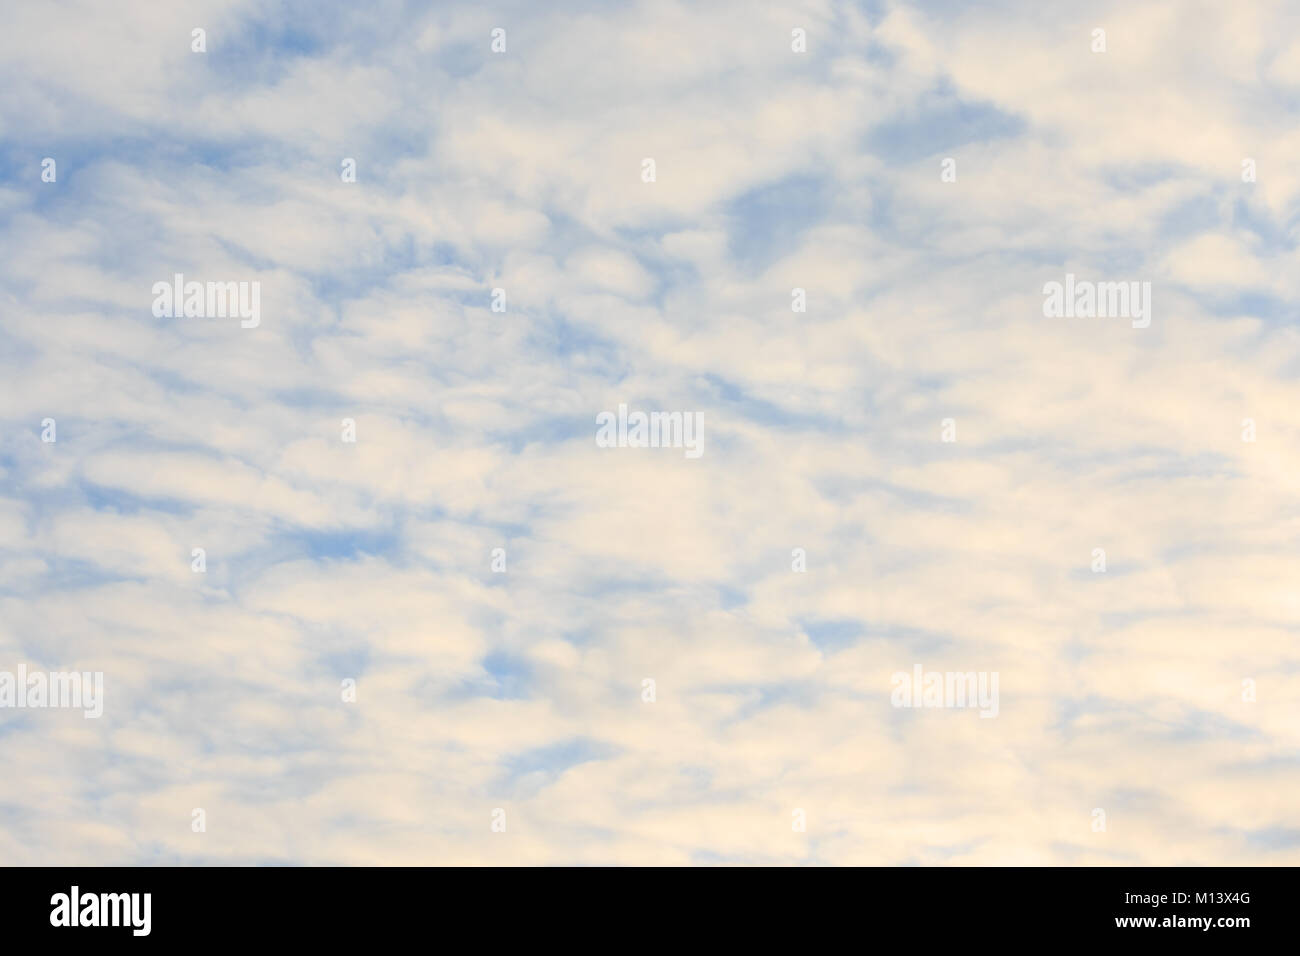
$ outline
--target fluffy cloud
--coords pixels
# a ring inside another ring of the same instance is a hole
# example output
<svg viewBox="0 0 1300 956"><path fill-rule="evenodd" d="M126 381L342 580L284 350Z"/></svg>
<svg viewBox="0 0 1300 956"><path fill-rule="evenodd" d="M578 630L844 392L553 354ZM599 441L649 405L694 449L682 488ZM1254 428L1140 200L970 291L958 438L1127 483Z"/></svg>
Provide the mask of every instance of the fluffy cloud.
<svg viewBox="0 0 1300 956"><path fill-rule="evenodd" d="M1160 3L1044 7L807 3L757 13L750 4L337 6L16 4L0 47L0 392L0 666L104 671L105 714L0 709L0 860L13 863L1297 863L1297 532L1297 156L1294 9L1264 1L1231 10ZM179 272L196 281L259 281L263 320L154 318L150 286ZM1044 317L1042 287L1065 277L1152 283L1153 321ZM618 407L700 413L705 453L595 446L595 415ZM999 713L891 707L891 675L924 669L999 673ZM208 52L190 52L190 30L203 26ZM507 52L490 51L492 28L507 30Z"/></svg>

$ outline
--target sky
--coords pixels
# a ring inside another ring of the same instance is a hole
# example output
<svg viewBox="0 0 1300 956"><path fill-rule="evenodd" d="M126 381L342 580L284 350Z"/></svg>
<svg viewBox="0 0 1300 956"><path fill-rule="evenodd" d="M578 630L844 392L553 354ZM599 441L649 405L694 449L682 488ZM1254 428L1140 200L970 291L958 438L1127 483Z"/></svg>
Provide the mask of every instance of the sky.
<svg viewBox="0 0 1300 956"><path fill-rule="evenodd" d="M0 864L578 865L1300 865L1300 6L1290 2L753 3L9 2L0 36L0 671L102 672L104 713L0 706ZM1125 316L1045 315L1046 286L1073 281L1150 283L1149 325ZM598 443L597 417L620 408L696 416L703 451ZM257 282L259 318L155 315L155 284ZM895 674L996 674L997 715L967 706L897 707Z"/></svg>

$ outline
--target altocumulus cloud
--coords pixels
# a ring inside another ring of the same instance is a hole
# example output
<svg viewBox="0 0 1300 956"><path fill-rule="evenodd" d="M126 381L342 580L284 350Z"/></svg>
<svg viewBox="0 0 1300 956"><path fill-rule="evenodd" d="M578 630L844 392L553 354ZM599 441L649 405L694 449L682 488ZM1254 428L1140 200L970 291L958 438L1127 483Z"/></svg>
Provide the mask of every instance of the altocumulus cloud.
<svg viewBox="0 0 1300 956"><path fill-rule="evenodd" d="M1165 3L959 7L944 3L472 4L204 3L61 6L14 0L0 55L0 671L103 673L102 717L62 708L1 708L0 860L10 863L1300 863L1294 795L1300 773L1296 490L1300 179L1300 13L1285 1L1188 10ZM597 416L621 407L706 422L703 452L595 440ZM1044 288L1067 278L1151 284L1147 327L1094 308L1044 314ZM923 692L928 674L976 676L1000 698L980 712ZM891 705L891 676L916 672L915 707ZM170 308L154 310L154 286L180 277ZM257 323L210 296L250 303L257 288Z"/></svg>

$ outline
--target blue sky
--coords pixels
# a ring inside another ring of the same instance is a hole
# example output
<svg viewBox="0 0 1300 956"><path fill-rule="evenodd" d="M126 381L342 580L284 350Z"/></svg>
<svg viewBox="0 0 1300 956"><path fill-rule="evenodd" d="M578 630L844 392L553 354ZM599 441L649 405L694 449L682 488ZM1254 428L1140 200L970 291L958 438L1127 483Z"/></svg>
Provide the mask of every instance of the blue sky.
<svg viewBox="0 0 1300 956"><path fill-rule="evenodd" d="M104 671L105 715L0 709L0 826L0 863L506 863L1237 864L1297 862L1300 516L1296 503L1300 274L1300 13L1280 1L1195 9L1178 4L521 4L53 4L18 1L0 49L0 666ZM999 715L891 707L891 675L914 667L1000 674ZM197 281L261 283L261 320L154 317L151 286L178 273ZM620 406L701 415L705 451L596 447L595 416ZM1151 282L1153 319L1044 317L1042 287L1065 278Z"/></svg>

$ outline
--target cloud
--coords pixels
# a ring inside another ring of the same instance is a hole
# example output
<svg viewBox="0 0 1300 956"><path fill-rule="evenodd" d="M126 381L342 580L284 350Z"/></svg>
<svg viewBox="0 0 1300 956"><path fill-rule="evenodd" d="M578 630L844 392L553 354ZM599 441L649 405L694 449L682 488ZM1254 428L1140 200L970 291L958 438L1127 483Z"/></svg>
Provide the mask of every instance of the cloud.
<svg viewBox="0 0 1300 956"><path fill-rule="evenodd" d="M13 863L1296 864L1296 572L1296 221L1294 11L1281 2L1186 14L1175 4L1051 6L1031 19L1009 5L803 3L758 13L749 4L371 5L52 6L17 2L0 56L0 665L104 671L105 714L0 709L0 748L17 773L0 782L0 858ZM179 272L194 280L260 282L262 322L152 316L150 286ZM1153 321L1043 317L1042 287L1065 277L1152 282ZM891 707L891 674L924 670L1000 674L1000 713ZM701 414L705 450L595 446L595 415L619 407ZM207 29L207 53L190 52L193 27Z"/></svg>

